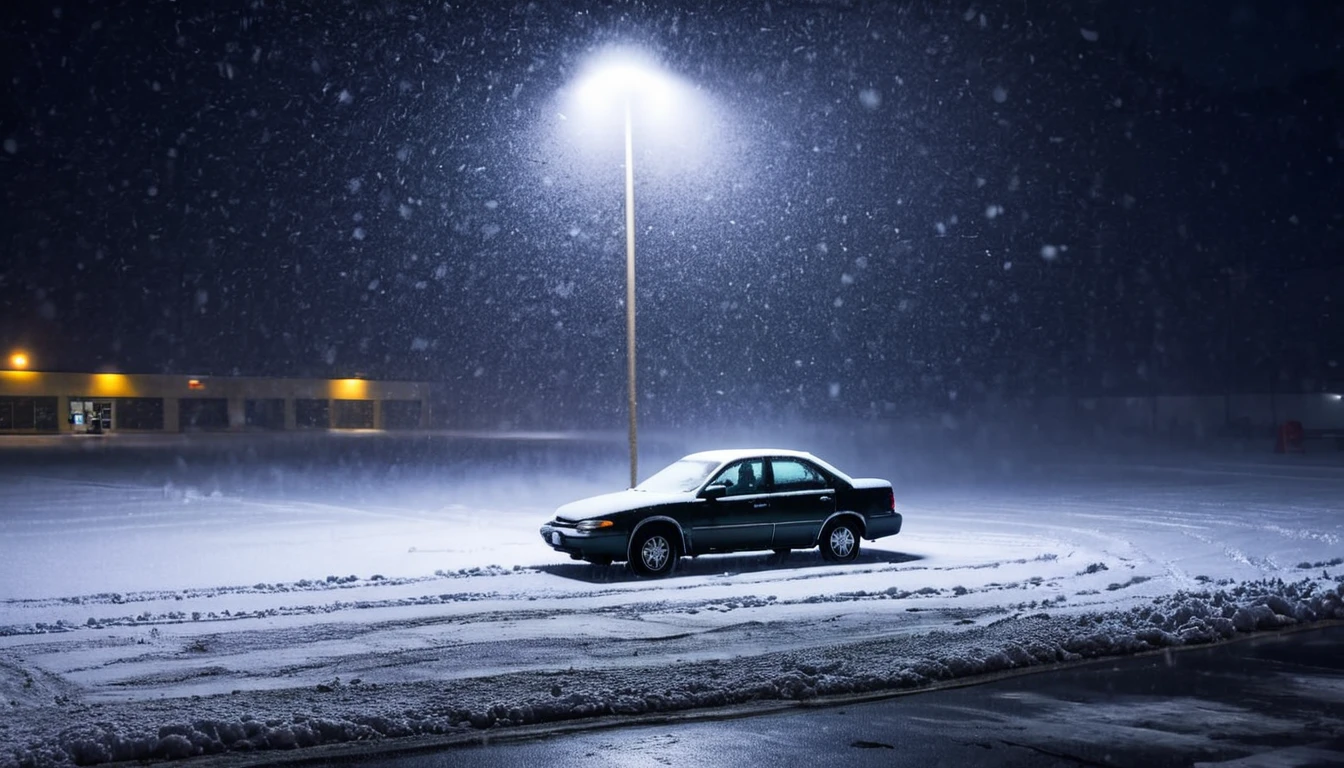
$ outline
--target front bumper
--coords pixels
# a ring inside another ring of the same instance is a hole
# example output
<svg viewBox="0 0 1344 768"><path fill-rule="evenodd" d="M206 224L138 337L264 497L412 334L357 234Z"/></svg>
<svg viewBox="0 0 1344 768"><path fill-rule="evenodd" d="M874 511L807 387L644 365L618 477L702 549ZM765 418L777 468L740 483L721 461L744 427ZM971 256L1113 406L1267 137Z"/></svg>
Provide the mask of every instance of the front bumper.
<svg viewBox="0 0 1344 768"><path fill-rule="evenodd" d="M899 534L903 520L901 514L893 512L889 514L877 516L871 516L867 518L864 539L875 540L882 537Z"/></svg>
<svg viewBox="0 0 1344 768"><path fill-rule="evenodd" d="M572 526L551 522L540 527L540 534L546 544L557 551L564 552L576 559L596 559L625 560L628 554L628 535L622 532L581 532Z"/></svg>

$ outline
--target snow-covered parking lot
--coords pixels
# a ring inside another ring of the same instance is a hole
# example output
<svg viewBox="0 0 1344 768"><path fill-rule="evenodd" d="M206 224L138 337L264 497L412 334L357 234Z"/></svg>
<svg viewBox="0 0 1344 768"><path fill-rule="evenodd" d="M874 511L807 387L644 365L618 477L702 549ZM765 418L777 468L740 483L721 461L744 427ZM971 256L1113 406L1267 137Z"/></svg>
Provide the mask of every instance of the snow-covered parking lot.
<svg viewBox="0 0 1344 768"><path fill-rule="evenodd" d="M0 703L0 766L187 756L228 750L287 749L332 742L462 732L488 727L915 687L961 676L1101 654L1213 641L1241 632L1344 616L1344 453L1276 456L1259 444L1240 451L1219 444L1155 451L1152 446L1000 445L869 431L751 440L812 450L854 474L890 477L907 524L901 535L866 545L857 563L831 566L810 550L778 562L763 554L686 559L670 580L640 582L621 568L574 563L544 547L536 531L557 504L621 487L623 445L600 435L360 435L56 440L18 439L0 446ZM744 437L665 435L645 445L642 475L685 452Z"/></svg>

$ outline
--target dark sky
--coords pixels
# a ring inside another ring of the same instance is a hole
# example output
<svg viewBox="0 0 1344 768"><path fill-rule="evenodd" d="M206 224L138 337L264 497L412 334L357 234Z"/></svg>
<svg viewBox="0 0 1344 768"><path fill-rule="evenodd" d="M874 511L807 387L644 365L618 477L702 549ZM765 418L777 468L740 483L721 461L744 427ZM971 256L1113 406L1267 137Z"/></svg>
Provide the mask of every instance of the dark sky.
<svg viewBox="0 0 1344 768"><path fill-rule="evenodd" d="M847 2L663 3L223 2L9 3L3 11L5 93L0 124L5 233L0 271L0 346L29 349L38 368L255 375L357 375L442 381L479 410L533 421L623 412L624 365L622 159L619 146L581 150L565 137L561 96L594 53L616 43L644 48L714 105L700 119L713 141L692 158L652 139L636 142L641 396L653 415L758 403L771 412L872 412L1030 394L1101 394L1310 388L1344 362L1342 55L1344 5L1332 2L944 3Z"/></svg>

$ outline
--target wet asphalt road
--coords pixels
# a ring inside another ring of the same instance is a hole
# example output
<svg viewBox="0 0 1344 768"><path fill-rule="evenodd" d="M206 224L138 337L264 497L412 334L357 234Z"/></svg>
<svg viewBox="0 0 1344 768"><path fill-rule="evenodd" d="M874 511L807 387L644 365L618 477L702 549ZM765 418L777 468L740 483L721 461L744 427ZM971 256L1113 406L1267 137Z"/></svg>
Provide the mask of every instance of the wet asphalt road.
<svg viewBox="0 0 1344 768"><path fill-rule="evenodd" d="M328 761L328 765L372 765L407 768L562 766L932 766L1068 766L1091 765L1148 766L1344 766L1344 626L1309 631L1273 635L1217 647L1103 662L967 686L837 707L796 709L759 716L606 729L403 756L356 756Z"/></svg>

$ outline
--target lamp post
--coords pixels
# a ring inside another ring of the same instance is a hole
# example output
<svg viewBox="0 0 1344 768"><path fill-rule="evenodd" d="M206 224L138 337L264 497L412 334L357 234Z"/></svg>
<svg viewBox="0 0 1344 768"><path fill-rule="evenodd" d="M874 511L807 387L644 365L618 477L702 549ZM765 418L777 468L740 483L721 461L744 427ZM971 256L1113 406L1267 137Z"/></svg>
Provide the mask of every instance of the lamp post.
<svg viewBox="0 0 1344 768"><path fill-rule="evenodd" d="M633 124L636 117L640 122L642 149L655 144L679 147L667 156L677 164L685 164L688 152L687 137L702 134L706 112L704 99L691 86L668 72L647 54L630 48L612 48L595 54L567 94L567 112L579 118L571 122L562 114L562 118L580 135L591 140L590 147L604 155L612 149L618 124L623 128L624 153L626 268L626 320L628 424L631 488L638 483L637 417L635 226Z"/></svg>
<svg viewBox="0 0 1344 768"><path fill-rule="evenodd" d="M636 302L633 119L636 107L651 126L668 129L675 118L670 115L668 107L679 98L682 87L646 57L634 51L612 50L596 57L576 84L574 91L576 112L585 119L595 135L607 134L613 126L617 108L623 123L624 155L626 267L626 319L628 432L631 488L638 483L636 325Z"/></svg>
<svg viewBox="0 0 1344 768"><path fill-rule="evenodd" d="M630 459L630 488L638 484L637 463L636 337L635 298L635 253L633 148L630 100L627 95L624 102L625 190L626 272L628 415L628 432Z"/></svg>

